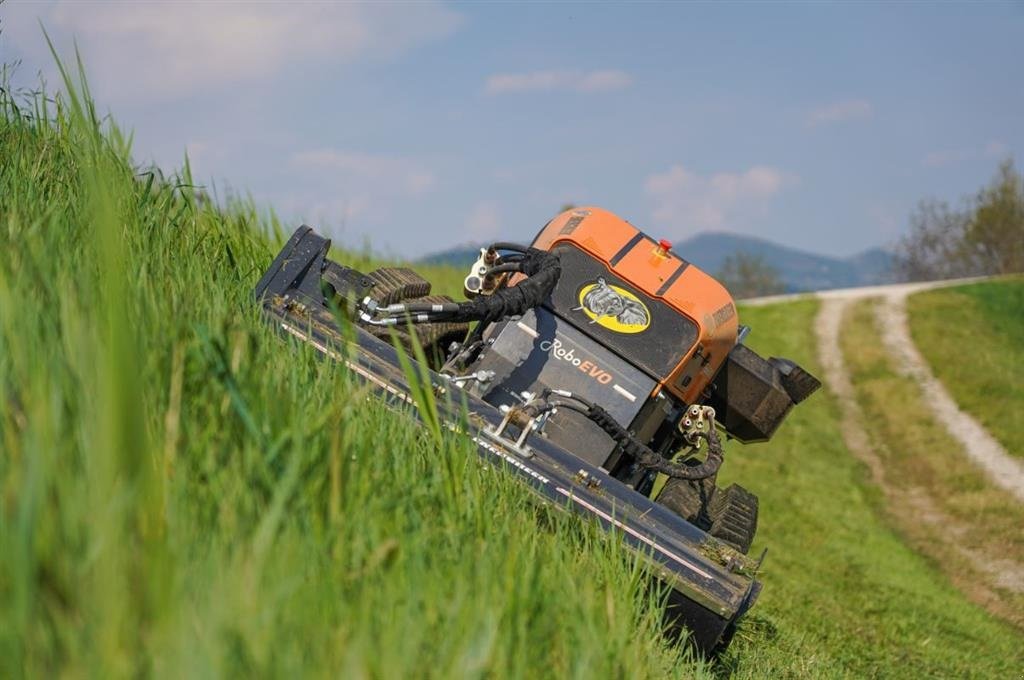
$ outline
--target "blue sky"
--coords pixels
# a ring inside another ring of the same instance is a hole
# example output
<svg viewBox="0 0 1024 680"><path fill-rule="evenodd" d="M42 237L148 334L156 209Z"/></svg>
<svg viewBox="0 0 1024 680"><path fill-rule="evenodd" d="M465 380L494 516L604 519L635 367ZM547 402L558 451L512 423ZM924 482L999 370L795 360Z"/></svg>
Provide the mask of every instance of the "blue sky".
<svg viewBox="0 0 1024 680"><path fill-rule="evenodd" d="M917 201L930 196L955 202L988 181L1002 158L1024 158L1024 4L824 4L576 4L474 4L396 3L358 4L9 2L0 6L0 61L22 60L18 80L30 83L39 72L57 82L37 21L42 21L65 56L78 41L98 103L134 132L136 159L173 169L188 150L197 178L220 189L246 192L293 223L303 219L353 246L369 240L380 251L411 257L459 243L499 236L527 240L565 202L597 204L619 213L655 237L677 241L701 231L731 231L841 257L897 239Z"/></svg>

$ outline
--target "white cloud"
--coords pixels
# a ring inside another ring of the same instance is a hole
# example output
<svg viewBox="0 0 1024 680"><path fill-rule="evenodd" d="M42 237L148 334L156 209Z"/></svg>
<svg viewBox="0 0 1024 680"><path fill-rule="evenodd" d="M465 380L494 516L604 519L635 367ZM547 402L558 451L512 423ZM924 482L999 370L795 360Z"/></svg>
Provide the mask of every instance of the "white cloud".
<svg viewBox="0 0 1024 680"><path fill-rule="evenodd" d="M611 70L597 70L588 72L555 70L520 73L495 74L488 77L486 81L484 91L489 94L501 94L561 90L566 90L585 93L593 93L611 91L625 88L631 84L632 77L622 70Z"/></svg>
<svg viewBox="0 0 1024 680"><path fill-rule="evenodd" d="M323 148L308 150L292 154L287 161L288 176L301 183L302 189L275 196L275 203L287 214L297 215L354 246L356 237L371 239L382 225L390 225L396 211L407 210L426 199L435 187L437 175L421 161L407 157Z"/></svg>
<svg viewBox="0 0 1024 680"><path fill-rule="evenodd" d="M851 120L870 118L873 114L873 108L869 101L862 99L851 99L836 102L813 109L808 113L807 122L812 127L824 124L835 123Z"/></svg>
<svg viewBox="0 0 1024 680"><path fill-rule="evenodd" d="M373 185L377 190L411 196L422 195L434 187L436 179L434 174L417 161L404 157L325 149L317 149L294 153L289 159L289 165L296 170L316 170L321 177L352 184Z"/></svg>
<svg viewBox="0 0 1024 680"><path fill-rule="evenodd" d="M454 32L462 18L450 9L431 1L405 4L378 3L166 2L89 2L80 0L38 4L6 4L5 35L23 53L46 65L50 59L36 19L40 20L63 53L75 38L102 100L146 97L164 100L253 81L264 82L311 65L342 65L366 58L387 58Z"/></svg>
<svg viewBox="0 0 1024 680"><path fill-rule="evenodd" d="M936 168L948 166L964 159L966 155L961 151L957 151L941 150L928 153L921 162L925 167Z"/></svg>
<svg viewBox="0 0 1024 680"><path fill-rule="evenodd" d="M983 152L986 157L991 158L1002 157L1008 155L1010 151L1007 144L998 140L994 140L985 145L984 152Z"/></svg>
<svg viewBox="0 0 1024 680"><path fill-rule="evenodd" d="M645 191L653 203L652 216L657 223L677 229L677 235L687 235L701 229L737 229L754 214L764 210L768 201L786 187L798 183L797 177L770 166L755 166L743 171L734 173L724 172L706 176L699 175L680 165L674 165L665 172L649 176L645 182Z"/></svg>
<svg viewBox="0 0 1024 680"><path fill-rule="evenodd" d="M576 84L576 89L582 92L598 92L622 89L630 85L633 79L626 73L620 70L599 70L585 74Z"/></svg>

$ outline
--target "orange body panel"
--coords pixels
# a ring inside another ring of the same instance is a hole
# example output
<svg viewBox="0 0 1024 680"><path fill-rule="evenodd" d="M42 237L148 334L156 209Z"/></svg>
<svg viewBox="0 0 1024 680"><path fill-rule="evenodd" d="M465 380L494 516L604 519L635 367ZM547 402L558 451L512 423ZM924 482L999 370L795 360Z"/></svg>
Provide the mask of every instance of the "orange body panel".
<svg viewBox="0 0 1024 680"><path fill-rule="evenodd" d="M688 404L697 401L737 341L738 319L733 298L718 281L672 252L664 250L659 244L628 222L608 211L595 207L582 207L569 210L552 219L538 235L533 244L538 249L549 250L559 243L572 243L603 263L613 273L650 297L660 300L697 324L698 340L671 373L661 378L658 390L664 389Z"/></svg>

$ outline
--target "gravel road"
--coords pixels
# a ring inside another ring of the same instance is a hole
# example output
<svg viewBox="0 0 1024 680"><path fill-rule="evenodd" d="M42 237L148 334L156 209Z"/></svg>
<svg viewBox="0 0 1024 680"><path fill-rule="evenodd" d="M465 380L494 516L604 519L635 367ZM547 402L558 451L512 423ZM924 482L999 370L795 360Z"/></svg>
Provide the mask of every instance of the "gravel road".
<svg viewBox="0 0 1024 680"><path fill-rule="evenodd" d="M846 307L853 302L868 298L880 299L875 310L882 333L882 341L893 356L899 371L919 386L924 402L953 438L961 444L965 453L993 482L1024 502L1024 462L1013 457L971 416L959 408L945 387L934 375L914 344L910 334L906 308L906 296L920 291L969 283L979 279L960 279L944 281L911 283L824 291L810 294L775 296L746 300L742 303L755 306L810 297L820 298L823 302L817 323L819 357L825 372L825 382L841 402L845 434L852 449L866 444L866 435L855 425L861 418L852 395L852 389L839 344L840 323Z"/></svg>

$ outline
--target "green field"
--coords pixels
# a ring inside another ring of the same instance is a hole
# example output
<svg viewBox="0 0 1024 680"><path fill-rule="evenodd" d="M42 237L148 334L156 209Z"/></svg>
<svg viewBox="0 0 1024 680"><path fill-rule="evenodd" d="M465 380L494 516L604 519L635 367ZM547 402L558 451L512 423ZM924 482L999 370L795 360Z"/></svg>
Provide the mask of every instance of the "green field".
<svg viewBox="0 0 1024 680"><path fill-rule="evenodd" d="M960 407L976 418L1013 455L1024 458L1024 278L1016 277L920 293L909 298L908 308L912 337L934 372L950 392Z"/></svg>
<svg viewBox="0 0 1024 680"><path fill-rule="evenodd" d="M887 487L886 507L895 527L913 547L932 559L952 582L1005 619L1024 627L1024 595L1019 588L1007 587L1005 580L986 572L982 565L1024 565L1024 507L1016 497L995 485L963 451L962 447L932 414L917 384L901 375L885 346L876 342L882 331L874 310L877 300L868 299L851 306L842 326L842 348L864 424Z"/></svg>
<svg viewBox="0 0 1024 680"><path fill-rule="evenodd" d="M0 584L0 677L71 675L433 677L864 677L1010 677L1024 666L1024 636L970 604L880 519L878 495L841 442L833 399L824 391L800 407L771 444L729 448L725 473L761 495L761 527L754 553L769 545L762 600L741 627L731 651L716 664L697 663L660 637L657 604L638 563L594 529L537 504L507 476L480 466L467 442L428 435L403 414L386 411L339 367L317 360L310 348L282 341L260 322L249 292L288 229L246 202L216 207L198 192L188 169L166 177L131 165L128 139L97 116L86 95L65 96L59 104L13 94L0 92ZM757 351L793 357L815 371L812 301L741 311ZM444 288L457 287L458 273L446 272Z"/></svg>
<svg viewBox="0 0 1024 680"><path fill-rule="evenodd" d="M754 610L747 630L757 631L732 648L741 675L752 677L796 675L808 677L850 676L855 677L1001 677L1024 666L1024 635L967 602L925 558L908 548L884 517L879 491L870 484L867 471L844 447L838 424L838 408L828 392L823 390L798 407L770 443L734 449L725 474L759 494L762 508L758 537L751 551L754 555L764 546L770 550L763 578L767 584L758 608ZM811 301L741 309L741 318L754 329L747 343L763 355L791 357L820 376L814 351L813 320L817 304Z"/></svg>

